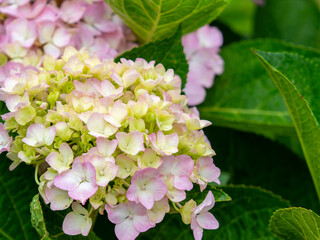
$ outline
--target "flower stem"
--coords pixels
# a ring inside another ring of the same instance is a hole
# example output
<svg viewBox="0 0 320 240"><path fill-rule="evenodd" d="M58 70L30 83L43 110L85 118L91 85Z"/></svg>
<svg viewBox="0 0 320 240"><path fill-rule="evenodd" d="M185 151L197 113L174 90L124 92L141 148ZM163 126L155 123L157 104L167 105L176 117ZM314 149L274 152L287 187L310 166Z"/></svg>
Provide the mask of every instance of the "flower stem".
<svg viewBox="0 0 320 240"><path fill-rule="evenodd" d="M176 211L180 212L180 210L178 206L173 202L172 203L172 204ZM180 204L180 206L181 206L181 205Z"/></svg>
<svg viewBox="0 0 320 240"><path fill-rule="evenodd" d="M92 220L92 224L91 229L93 229L98 215L99 209L95 210L90 203L88 207L89 209L89 210L88 214Z"/></svg>
<svg viewBox="0 0 320 240"><path fill-rule="evenodd" d="M92 220L92 225L91 229L93 229L94 226L98 215L98 211L99 213L98 208L97 210L93 210L90 216Z"/></svg>
<svg viewBox="0 0 320 240"><path fill-rule="evenodd" d="M121 182L128 187L130 187L130 184L123 179L121 179Z"/></svg>
<svg viewBox="0 0 320 240"><path fill-rule="evenodd" d="M39 165L39 162L36 166L35 171L35 176L34 174L35 181L39 186L40 184L40 183L38 179L38 171L40 163Z"/></svg>

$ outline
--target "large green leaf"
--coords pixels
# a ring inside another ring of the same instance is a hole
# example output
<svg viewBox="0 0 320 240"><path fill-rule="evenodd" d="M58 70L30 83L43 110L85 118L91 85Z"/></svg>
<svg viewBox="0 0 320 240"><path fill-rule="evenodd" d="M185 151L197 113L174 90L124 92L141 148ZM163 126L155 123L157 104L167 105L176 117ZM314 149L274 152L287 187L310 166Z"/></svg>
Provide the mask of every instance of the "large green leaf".
<svg viewBox="0 0 320 240"><path fill-rule="evenodd" d="M123 20L132 30L142 42L148 42L166 37L173 34L177 30L179 25L182 24L183 34L191 32L208 23L212 22L228 4L231 0L182 0L106 0L111 7Z"/></svg>
<svg viewBox="0 0 320 240"><path fill-rule="evenodd" d="M219 222L220 226L218 230L204 230L204 234L203 239L235 240L234 239L240 240L275 239L268 228L268 222L272 214L275 210L289 206L288 202L273 194L260 188L240 186L230 186L221 188L232 197L233 201L218 203L216 205L211 211ZM166 239L185 240L193 239L192 231L190 230L190 226L183 224L179 215L174 214L166 217L164 221L155 228L143 233L139 239L148 240L162 240Z"/></svg>
<svg viewBox="0 0 320 240"><path fill-rule="evenodd" d="M0 177L0 227L0 239L9 240L32 240L37 239L37 234L32 227L30 220L29 204L33 196L38 191L34 179L34 169L29 166L20 166L13 171L9 171L9 166L11 161L2 154L1 156L0 167L1 172Z"/></svg>
<svg viewBox="0 0 320 240"><path fill-rule="evenodd" d="M269 138L278 140L283 142L296 152L299 152L296 142L296 134L284 101L276 87L270 78L252 52L251 48L269 51L296 51L313 58L320 56L320 52L315 52L309 49L285 43L281 41L264 39L262 40L244 41L227 46L222 49L221 54L225 62L225 70L222 76L217 77L213 88L207 91L207 96L205 102L198 107L202 118L212 121L215 126L230 127L238 130L251 132L264 135Z"/></svg>
<svg viewBox="0 0 320 240"><path fill-rule="evenodd" d="M186 82L187 75L188 71L188 63L185 56L181 42L181 29L178 29L176 33L170 37L165 39L156 41L137 47L125 52L119 56L115 60L117 63L122 58L134 60L137 58L142 58L148 61L155 60L157 64L159 63L163 64L166 69L170 68L174 70L175 74L179 75L182 81L182 89Z"/></svg>
<svg viewBox="0 0 320 240"><path fill-rule="evenodd" d="M313 179L318 196L320 199L320 130L319 126L320 114L320 102L319 98L320 82L320 73L319 69L320 63L320 58L310 58L294 53L278 53L262 52L258 51L257 55L263 65L272 78L284 99L287 105L295 127L310 171Z"/></svg>
<svg viewBox="0 0 320 240"><path fill-rule="evenodd" d="M230 176L228 184L239 184L259 186L281 196L291 202L293 206L299 206L320 212L320 208L318 200L306 162L278 143L254 134L233 130L229 128L225 128L210 126L204 129L206 135L212 143L213 148L217 154L214 158L214 163L220 168L222 172L228 172Z"/></svg>
<svg viewBox="0 0 320 240"><path fill-rule="evenodd" d="M62 226L63 220L65 216L69 211L68 210L62 211L53 211L46 205L41 203L39 198L39 194L35 194L30 205L31 217L32 224L39 234L43 240L54 240L52 239L61 240L82 240L86 239L91 240L99 240L99 238L91 231L87 237L80 235L72 236L64 234L62 230Z"/></svg>
<svg viewBox="0 0 320 240"><path fill-rule="evenodd" d="M257 7L256 4L254 4L252 0L232 0L231 2L221 14L217 20L223 23L232 29L235 33L246 36L250 36L253 34L254 22L255 12Z"/></svg>
<svg viewBox="0 0 320 240"><path fill-rule="evenodd" d="M320 240L320 219L319 215L315 214L313 211L302 208L287 208L285 209L281 209L276 211L271 218L269 226L271 231L279 238L285 240Z"/></svg>
<svg viewBox="0 0 320 240"><path fill-rule="evenodd" d="M298 44L314 47L320 47L320 12L315 0L267 0L265 6L258 9L255 22L255 33L256 37L267 37L279 39Z"/></svg>

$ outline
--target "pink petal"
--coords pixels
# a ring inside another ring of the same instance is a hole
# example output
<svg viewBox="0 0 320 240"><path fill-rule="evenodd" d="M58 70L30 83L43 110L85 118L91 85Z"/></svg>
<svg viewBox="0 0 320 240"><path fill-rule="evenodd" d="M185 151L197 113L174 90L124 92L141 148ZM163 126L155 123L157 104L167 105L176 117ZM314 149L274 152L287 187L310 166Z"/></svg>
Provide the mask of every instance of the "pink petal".
<svg viewBox="0 0 320 240"><path fill-rule="evenodd" d="M44 45L44 52L49 55L50 55L55 58L56 58L60 57L61 53L61 50L53 44L51 43L47 43L49 44Z"/></svg>
<svg viewBox="0 0 320 240"><path fill-rule="evenodd" d="M133 202L128 202L127 205L128 210L129 208L130 213L134 214L132 215L141 216L146 215L147 213L146 209L140 204L137 204Z"/></svg>
<svg viewBox="0 0 320 240"><path fill-rule="evenodd" d="M133 201L138 201L137 198L137 197L139 190L139 186L135 184L132 184L132 182L128 189L126 195L128 199L128 200Z"/></svg>
<svg viewBox="0 0 320 240"><path fill-rule="evenodd" d="M203 212L205 213L200 213L196 218L197 221L201 228L202 227L204 229L215 229L219 228L219 223L213 215L209 212Z"/></svg>
<svg viewBox="0 0 320 240"><path fill-rule="evenodd" d="M126 205L127 204L120 204L113 208L111 208L107 203L105 207L105 208L108 214L108 218L112 223L117 224L118 224L124 221L129 215L129 211Z"/></svg>
<svg viewBox="0 0 320 240"><path fill-rule="evenodd" d="M148 191L139 191L138 194L137 198L140 203L147 209L151 209L153 206L154 202L154 198L152 193Z"/></svg>
<svg viewBox="0 0 320 240"><path fill-rule="evenodd" d="M174 202L179 202L183 201L186 197L186 195L185 191L174 188L170 190L169 189L167 195L170 200Z"/></svg>
<svg viewBox="0 0 320 240"><path fill-rule="evenodd" d="M193 187L193 185L189 177L184 175L185 176L181 176L175 177L174 182L174 187L178 188L177 189L190 191Z"/></svg>
<svg viewBox="0 0 320 240"><path fill-rule="evenodd" d="M50 21L55 22L58 18L58 9L53 6L49 5L46 5L42 12L35 18L35 22L39 23L45 21Z"/></svg>
<svg viewBox="0 0 320 240"><path fill-rule="evenodd" d="M64 232L69 235L73 235L82 234L83 236L87 236L88 235L92 225L92 221L90 217L89 218L88 213L86 209L82 207L78 203L74 202L72 205L73 212L68 213L64 220L63 225L62 227ZM80 212L75 210L80 209L81 209Z"/></svg>
<svg viewBox="0 0 320 240"><path fill-rule="evenodd" d="M133 240L138 236L140 232L135 229L133 225L133 221L127 218L122 222L116 225L115 229L115 233L118 239L121 240Z"/></svg>
<svg viewBox="0 0 320 240"><path fill-rule="evenodd" d="M19 42L22 46L26 48L30 48L33 44L37 37L37 28L36 24L32 21L30 21L20 18L22 19L16 19L11 22L6 26L6 31L7 29L8 36L10 36L11 42L15 42L15 41Z"/></svg>
<svg viewBox="0 0 320 240"><path fill-rule="evenodd" d="M159 169L159 170L162 175L166 175L171 174L171 171L175 157L173 156L165 156L163 157L162 158L163 162Z"/></svg>
<svg viewBox="0 0 320 240"><path fill-rule="evenodd" d="M189 156L185 155L180 155L175 157L174 163L172 167L174 176L175 175L183 175L189 177L191 176L194 166L194 161Z"/></svg>
<svg viewBox="0 0 320 240"><path fill-rule="evenodd" d="M193 233L195 240L201 240L203 235L203 230L200 226L196 225L198 226L193 229Z"/></svg>
<svg viewBox="0 0 320 240"><path fill-rule="evenodd" d="M83 18L86 22L90 24L94 24L97 21L102 20L105 12L105 7L106 5L102 2L96 2L87 6L86 11Z"/></svg>
<svg viewBox="0 0 320 240"><path fill-rule="evenodd" d="M58 28L55 32L53 36L52 41L57 47L64 47L68 45L71 39L71 35L72 36L67 29L63 28Z"/></svg>
<svg viewBox="0 0 320 240"><path fill-rule="evenodd" d="M168 191L167 186L163 180L159 178L157 179L155 179L147 185L147 190L151 193L152 193L154 200L157 201L161 200L165 195L167 192Z"/></svg>
<svg viewBox="0 0 320 240"><path fill-rule="evenodd" d="M208 25L206 25L197 30L197 34L199 38L202 48L213 48L218 50L222 45L223 43L223 36L222 34L217 27L213 27Z"/></svg>
<svg viewBox="0 0 320 240"><path fill-rule="evenodd" d="M146 216L134 216L133 219L133 224L135 229L140 232L144 232L151 228L155 226L155 224L152 224L149 219L148 216L144 215Z"/></svg>
<svg viewBox="0 0 320 240"><path fill-rule="evenodd" d="M204 101L205 100L206 92L205 88L200 85L200 84L191 78L193 77L188 74L187 82L185 86L184 91L188 98L188 105L193 106L198 105Z"/></svg>
<svg viewBox="0 0 320 240"><path fill-rule="evenodd" d="M87 162L85 162L81 164L74 164L73 167L74 171L78 173L79 175L84 176L85 176L86 180L91 183L95 183L96 179L96 172L94 167L91 163Z"/></svg>
<svg viewBox="0 0 320 240"><path fill-rule="evenodd" d="M96 184L92 184L88 182L83 182L79 184L77 188L74 189L69 191L69 196L74 199L77 200L81 201L82 205L83 203L84 205L87 200L88 199L95 194L98 189L98 187Z"/></svg>
<svg viewBox="0 0 320 240"><path fill-rule="evenodd" d="M205 199L204 200L194 211L195 214L199 214L200 212L204 212L208 211L214 206L215 202L215 201L214 197L211 191L209 191Z"/></svg>
<svg viewBox="0 0 320 240"><path fill-rule="evenodd" d="M17 13L16 17L33 19L34 18L39 15L39 14L44 8L46 4L46 0L36 0L32 5L29 3L19 7L17 11Z"/></svg>
<svg viewBox="0 0 320 240"><path fill-rule="evenodd" d="M64 233L68 234L69 235L76 235L81 234L81 227L83 223L83 220L80 218L78 217L80 216L72 212L71 212L67 214L63 222L63 229Z"/></svg>
<svg viewBox="0 0 320 240"><path fill-rule="evenodd" d="M68 171L61 174L62 175L57 175L54 179L54 185L60 189L69 191L77 188L82 180L80 176L74 173L74 171L70 170L68 170Z"/></svg>
<svg viewBox="0 0 320 240"><path fill-rule="evenodd" d="M202 157L197 160L197 165L199 168L199 174L202 178L208 182L217 181L219 181L218 177L219 177L221 172L219 168L216 167L213 163L213 159L210 157Z"/></svg>
<svg viewBox="0 0 320 240"><path fill-rule="evenodd" d="M188 56L190 55L198 49L200 48L200 43L197 35L196 32L193 32L188 34L184 36L183 35L182 42L184 49L185 54Z"/></svg>
<svg viewBox="0 0 320 240"><path fill-rule="evenodd" d="M78 22L82 17L86 9L82 2L80 1L64 1L60 8L61 14L61 19L66 22L71 24L74 23Z"/></svg>

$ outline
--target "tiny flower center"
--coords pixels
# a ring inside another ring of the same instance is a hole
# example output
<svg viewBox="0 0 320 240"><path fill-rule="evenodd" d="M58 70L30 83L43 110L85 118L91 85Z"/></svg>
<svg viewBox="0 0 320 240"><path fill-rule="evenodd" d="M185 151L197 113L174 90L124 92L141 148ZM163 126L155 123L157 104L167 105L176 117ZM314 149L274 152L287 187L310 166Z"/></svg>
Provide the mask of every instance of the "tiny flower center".
<svg viewBox="0 0 320 240"><path fill-rule="evenodd" d="M87 182L87 180L85 176L83 176L82 175L80 184L84 182Z"/></svg>
<svg viewBox="0 0 320 240"><path fill-rule="evenodd" d="M141 186L141 190L144 191L146 190L147 185L145 184Z"/></svg>

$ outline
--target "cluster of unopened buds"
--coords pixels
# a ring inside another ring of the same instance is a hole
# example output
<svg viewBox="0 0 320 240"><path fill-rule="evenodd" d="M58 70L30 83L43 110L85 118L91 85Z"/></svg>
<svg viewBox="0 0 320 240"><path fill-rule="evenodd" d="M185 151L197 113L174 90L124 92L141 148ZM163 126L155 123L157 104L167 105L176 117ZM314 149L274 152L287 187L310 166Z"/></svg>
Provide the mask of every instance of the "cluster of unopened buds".
<svg viewBox="0 0 320 240"><path fill-rule="evenodd" d="M109 220L115 224L115 233L120 240L133 239L162 221L164 217L170 210L179 212L184 223L190 224L196 240L202 238L203 229L218 229L218 222L209 211L215 203L213 194L210 190L203 202L199 205L193 200L186 201L188 192L198 184L202 192L210 181L219 183L220 170L214 165L212 157L215 154L201 129L211 123L200 119L196 108L187 108L187 97L181 94L181 80L171 69L167 70L162 65L140 59L134 61L123 59L118 63L108 60L101 61L97 55L92 55L86 50L78 51L72 47L66 47L61 59L44 56L43 67L35 68L26 67L10 74L1 84L0 99L5 102L9 112L3 115L4 125L0 125L0 151L8 151L7 156L13 161L10 167L11 171L22 162L35 165L36 178L42 198L54 211L68 209L71 205L72 211L66 215L63 224L63 231L70 235L88 235L92 225L92 218L97 211L102 215L106 209ZM13 133L14 139L7 133Z"/></svg>

